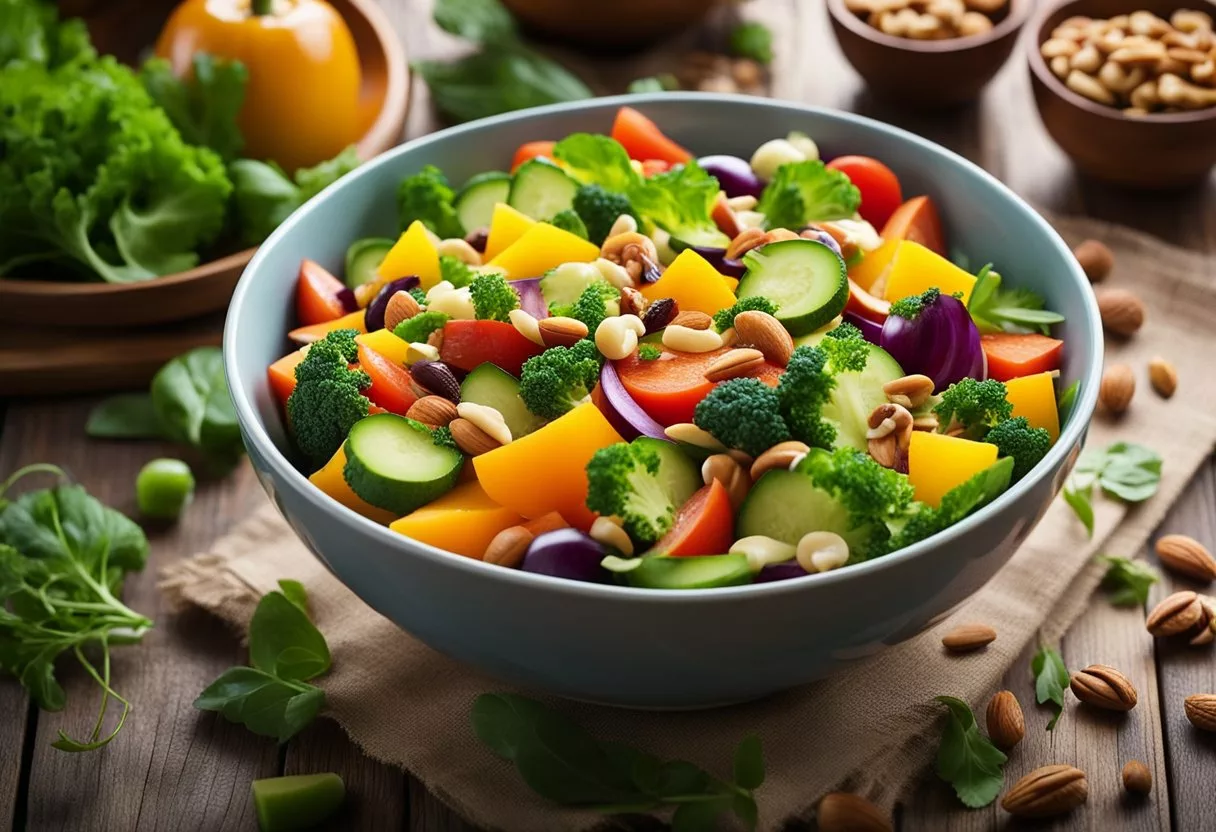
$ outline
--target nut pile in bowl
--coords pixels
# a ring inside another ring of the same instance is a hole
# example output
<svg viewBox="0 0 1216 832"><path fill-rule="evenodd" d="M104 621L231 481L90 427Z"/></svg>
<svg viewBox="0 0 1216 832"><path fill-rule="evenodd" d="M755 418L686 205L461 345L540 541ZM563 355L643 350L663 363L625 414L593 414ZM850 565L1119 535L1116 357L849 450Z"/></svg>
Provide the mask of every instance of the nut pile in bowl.
<svg viewBox="0 0 1216 832"><path fill-rule="evenodd" d="M846 8L864 18L869 25L888 35L919 40L940 40L967 37L983 34L993 29L995 17L1008 6L1010 0L846 0Z"/></svg>
<svg viewBox="0 0 1216 832"><path fill-rule="evenodd" d="M1072 91L1095 102L1120 109L1125 115L1134 116L1190 111L1216 106L1216 43L1211 16L1201 11L1181 9L1173 13L1168 21L1144 10L1102 20L1079 16L1065 19L1039 48L1053 73Z"/></svg>

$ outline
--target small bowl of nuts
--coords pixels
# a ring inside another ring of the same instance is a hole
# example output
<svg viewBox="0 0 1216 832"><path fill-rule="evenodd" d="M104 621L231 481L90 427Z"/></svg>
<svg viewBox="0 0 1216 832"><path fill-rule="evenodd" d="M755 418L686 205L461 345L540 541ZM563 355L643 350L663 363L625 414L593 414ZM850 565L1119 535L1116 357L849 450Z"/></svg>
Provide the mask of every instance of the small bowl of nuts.
<svg viewBox="0 0 1216 832"><path fill-rule="evenodd" d="M1035 100L1044 126L1082 172L1098 179L1136 188L1165 189L1189 185L1205 178L1216 161L1216 37L1213 33L1216 3L1202 0L1134 0L1074 0L1047 7L1035 26L1036 37L1027 42Z"/></svg>
<svg viewBox="0 0 1216 832"><path fill-rule="evenodd" d="M847 59L876 94L911 108L940 108L972 102L1010 56L1020 30L1030 14L1035 0L827 0L826 4L835 36Z"/></svg>

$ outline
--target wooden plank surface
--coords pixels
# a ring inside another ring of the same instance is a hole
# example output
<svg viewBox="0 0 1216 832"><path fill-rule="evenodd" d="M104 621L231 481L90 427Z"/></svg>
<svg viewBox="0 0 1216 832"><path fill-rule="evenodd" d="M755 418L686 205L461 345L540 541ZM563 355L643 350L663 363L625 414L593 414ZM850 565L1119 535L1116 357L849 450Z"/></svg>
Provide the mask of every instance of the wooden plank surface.
<svg viewBox="0 0 1216 832"><path fill-rule="evenodd" d="M64 673L70 701L66 712L29 719L25 695L12 680L0 680L0 827L14 824L28 830L253 829L248 782L257 776L326 770L342 773L352 798L334 829L472 831L420 785L396 771L366 759L331 722L316 723L284 749L190 706L194 695L222 669L244 658L236 639L204 614L171 614L154 588L156 568L205 547L254 507L258 488L247 466L227 482L206 484L180 526L153 532L150 568L127 587L127 601L159 623L143 647L117 652L114 677L137 706L120 742L99 754L67 755L49 748L58 728L80 731L92 718L96 697L80 674ZM1100 601L1076 624L1061 646L1070 669L1101 661L1122 668L1136 683L1141 703L1130 715L1113 719L1071 703L1057 731L1043 731L1049 712L1034 705L1028 654L1013 667L1004 684L1019 696L1027 717L1027 738L1011 756L1008 781L1047 760L1076 763L1090 774L1091 799L1084 810L1045 829L1206 829L1216 815L1216 740L1199 735L1182 716L1182 698L1197 691L1216 692L1216 666L1210 652L1153 644L1143 629L1143 612L1113 609ZM1017 53L978 105L941 116L903 113L871 98L841 56L828 31L823 4L783 0L753 0L743 12L772 24L778 40L774 95L847 109L895 123L945 145L981 164L1039 206L1065 213L1086 214L1136 227L1183 246L1216 253L1216 178L1187 192L1162 196L1131 195L1080 180L1043 131L1034 112L1024 65ZM9 406L0 435L0 472L29 461L52 460L66 465L95 495L130 511L135 471L164 448L88 441L82 435L88 400L20 402ZM998 809L963 811L945 786L929 775L900 812L903 830L984 830L1004 827L1008 817ZM429 23L430 0L381 0L415 59L452 55L464 47ZM1207 466L1163 527L1216 545L1216 468ZM596 89L616 92L632 77L674 67L680 49L671 48L628 63L575 61ZM1157 782L1147 801L1125 801L1117 772L1131 756L1149 762ZM407 133L411 138L437 128L424 85L416 81ZM709 29L680 37L679 48L710 45L718 35ZM1173 588L1169 582L1154 591L1154 600Z"/></svg>

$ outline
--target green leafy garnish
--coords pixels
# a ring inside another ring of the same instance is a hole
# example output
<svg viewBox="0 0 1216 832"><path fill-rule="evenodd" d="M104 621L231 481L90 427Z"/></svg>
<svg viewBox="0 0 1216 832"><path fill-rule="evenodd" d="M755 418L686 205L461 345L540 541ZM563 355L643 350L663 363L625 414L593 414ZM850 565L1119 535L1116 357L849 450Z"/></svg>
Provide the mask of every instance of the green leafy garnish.
<svg viewBox="0 0 1216 832"><path fill-rule="evenodd" d="M493 753L513 763L524 782L541 797L561 805L583 807L609 814L628 814L673 808L672 829L681 832L716 828L718 820L733 813L746 828L754 830L759 816L753 791L764 782L765 774L760 739L754 735L744 738L734 755L732 779L718 779L690 762L679 760L663 761L643 751L615 742L599 742L574 722L534 700L510 693L481 694L474 703L471 716L474 733Z"/></svg>
<svg viewBox="0 0 1216 832"><path fill-rule="evenodd" d="M639 78L630 83L627 88L628 93L642 93L672 91L680 89L679 80L673 75L668 73L658 75Z"/></svg>
<svg viewBox="0 0 1216 832"><path fill-rule="evenodd" d="M1063 488L1062 496L1081 520L1091 537L1093 533L1093 518L1092 495L1095 484L1108 496L1130 503L1142 502L1155 494L1160 484L1162 459L1156 452L1142 445L1120 441L1112 444L1105 449L1088 451L1082 454Z"/></svg>
<svg viewBox="0 0 1216 832"><path fill-rule="evenodd" d="M21 61L53 67L69 62L92 60L96 55L90 44L84 21L77 19L59 21L56 5L50 2L32 2L28 0L0 0L0 69L11 62Z"/></svg>
<svg viewBox="0 0 1216 832"><path fill-rule="evenodd" d="M255 734L272 737L283 743L309 724L325 704L324 692L307 682L329 671L332 661L325 639L309 618L306 593L299 581L279 581L280 589L264 595L256 609L249 628L249 654L252 667L233 667L223 673L196 698L194 706L201 710L221 712L229 721L244 725Z"/></svg>
<svg viewBox="0 0 1216 832"><path fill-rule="evenodd" d="M1039 704L1053 703L1056 707L1056 713L1047 726L1048 731L1053 730L1063 713L1065 691L1069 688L1070 677L1065 664L1059 652L1041 644L1039 649L1032 660L1031 668L1035 678L1036 699Z"/></svg>
<svg viewBox="0 0 1216 832"><path fill-rule="evenodd" d="M654 344L648 343L644 343L639 346L639 360L648 361L656 360L662 356L662 350Z"/></svg>
<svg viewBox="0 0 1216 832"><path fill-rule="evenodd" d="M248 72L242 62L214 57L204 52L196 52L192 59L192 73L187 80L174 75L168 59L154 58L147 61L140 70L141 80L151 96L166 113L187 143L211 148L227 162L238 157L244 142L236 118L244 101Z"/></svg>
<svg viewBox="0 0 1216 832"><path fill-rule="evenodd" d="M990 804L999 793L1004 781L1003 767L1008 757L980 733L971 709L966 702L951 696L939 696L935 699L949 709L949 715L937 755L936 770L939 777L953 786L958 797L968 807L979 808Z"/></svg>
<svg viewBox="0 0 1216 832"><path fill-rule="evenodd" d="M1061 425L1066 424L1074 406L1080 387L1080 381L1076 380L1061 393L1058 403L1058 407L1059 421Z"/></svg>
<svg viewBox="0 0 1216 832"><path fill-rule="evenodd" d="M333 158L310 168L301 168L290 178L277 164L240 158L230 164L229 171L234 185L233 206L240 236L246 244L255 245L262 241L295 210L330 184L359 165L359 161L355 146L350 146Z"/></svg>
<svg viewBox="0 0 1216 832"><path fill-rule="evenodd" d="M1045 300L1033 291L1024 288L1002 289L1000 275L992 269L992 264L987 264L978 272L968 305L968 309L975 324L982 333L1038 331L1045 335L1049 333L1050 325L1064 322L1064 316L1045 309Z"/></svg>
<svg viewBox="0 0 1216 832"><path fill-rule="evenodd" d="M18 679L41 709L60 712L66 705L66 693L54 675L56 659L69 652L102 690L100 711L90 734L80 741L60 730L54 748L74 752L98 749L112 741L124 725L132 705L111 687L111 646L139 643L153 622L123 604L119 598L126 574L144 569L149 549L144 532L126 516L101 504L79 485L69 484L63 471L49 464L25 466L0 483L0 667ZM5 495L21 478L34 473L51 473L64 481L55 487L31 491L9 501ZM114 728L102 735L111 699L123 707ZM96 651L101 661L89 657L85 650Z"/></svg>
<svg viewBox="0 0 1216 832"><path fill-rule="evenodd" d="M553 155L570 175L584 185L597 185L609 192L627 195L642 184L642 178L632 167L628 153L620 143L608 136L588 133L574 133L557 142L554 147Z"/></svg>
<svg viewBox="0 0 1216 832"><path fill-rule="evenodd" d="M772 38L772 31L764 24L754 21L741 22L731 30L729 38L729 45L730 53L736 57L749 58L767 66L773 59Z"/></svg>
<svg viewBox="0 0 1216 832"><path fill-rule="evenodd" d="M1116 606L1144 606L1147 602L1151 586L1159 580L1157 573L1145 562L1120 557L1100 556L1099 561L1107 564L1108 568L1102 580L1102 586L1109 594L1109 601Z"/></svg>
<svg viewBox="0 0 1216 832"><path fill-rule="evenodd" d="M454 206L455 192L450 186L445 175L437 167L427 164L417 173L403 180L398 188L399 225L405 230L415 221L420 221L432 232L441 238L464 237L465 231L457 216Z"/></svg>
<svg viewBox="0 0 1216 832"><path fill-rule="evenodd" d="M765 227L798 230L813 221L825 221L851 218L859 208L861 201L860 191L843 172L827 168L819 159L783 164L778 168L776 174L763 191L756 209L766 216Z"/></svg>
<svg viewBox="0 0 1216 832"><path fill-rule="evenodd" d="M646 179L629 194L637 215L652 221L675 238L689 245L725 247L730 241L718 228L712 217L713 206L719 191L718 181L706 172L693 160Z"/></svg>

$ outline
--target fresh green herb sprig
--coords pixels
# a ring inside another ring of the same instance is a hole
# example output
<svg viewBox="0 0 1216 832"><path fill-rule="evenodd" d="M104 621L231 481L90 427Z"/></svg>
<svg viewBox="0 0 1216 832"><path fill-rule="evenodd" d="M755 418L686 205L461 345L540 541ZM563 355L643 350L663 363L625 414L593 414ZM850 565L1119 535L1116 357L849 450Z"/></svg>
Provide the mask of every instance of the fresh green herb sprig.
<svg viewBox="0 0 1216 832"><path fill-rule="evenodd" d="M978 329L983 333L1038 331L1046 336L1051 325L1063 322L1064 316L1047 310L1045 300L1033 291L1023 288L1001 289L1001 276L992 269L992 264L987 264L978 272L968 305L969 312Z"/></svg>
<svg viewBox="0 0 1216 832"><path fill-rule="evenodd" d="M1004 781L1003 767L1008 757L979 732L973 712L966 702L951 696L937 696L936 701L946 706L949 711L948 719L937 754L936 770L939 777L953 786L959 799L969 808L979 808L990 804L999 793Z"/></svg>
<svg viewBox="0 0 1216 832"><path fill-rule="evenodd" d="M1159 580L1158 574L1146 563L1121 557L1101 556L1097 560L1108 565L1102 581L1102 586L1108 593L1110 603L1117 606L1142 607L1147 603L1151 586Z"/></svg>
<svg viewBox="0 0 1216 832"><path fill-rule="evenodd" d="M54 675L56 658L70 652L103 692L96 722L87 737L78 741L61 730L52 745L59 750L79 752L97 749L111 742L122 729L133 706L111 686L111 647L139 643L153 621L124 605L119 597L126 574L144 569L149 548L143 531L124 515L100 503L79 485L70 484L61 468L41 463L22 468L0 483L0 667L20 680L34 702L45 711L60 711L66 706L66 693ZM64 481L55 487L31 491L9 501L5 495L21 479L35 473L51 473ZM122 706L115 727L103 735L111 700Z"/></svg>
<svg viewBox="0 0 1216 832"><path fill-rule="evenodd" d="M638 93L661 92L679 90L681 86L679 80L673 75L668 72L653 76L648 76L636 79L627 86L627 93Z"/></svg>
<svg viewBox="0 0 1216 832"><path fill-rule="evenodd" d="M1059 651L1041 644L1032 660L1031 669L1035 679L1036 701L1040 704L1053 703L1056 707L1055 714L1046 727L1048 731L1052 731L1063 714L1065 691L1069 689L1070 676Z"/></svg>
<svg viewBox="0 0 1216 832"><path fill-rule="evenodd" d="M644 343L639 346L639 359L645 361L651 361L656 360L662 356L662 350L657 345L649 343Z"/></svg>
<svg viewBox="0 0 1216 832"><path fill-rule="evenodd" d="M1080 390L1080 380L1074 380L1060 395L1058 402L1058 409L1059 421L1061 425L1066 424L1071 414Z"/></svg>
<svg viewBox="0 0 1216 832"><path fill-rule="evenodd" d="M1162 459L1155 451L1142 445L1120 441L1100 450L1087 451L1081 455L1072 474L1068 478L1062 491L1063 499L1074 511L1092 538L1094 527L1094 516L1092 498L1095 484L1108 496L1130 503L1146 501L1156 493L1160 484Z"/></svg>
<svg viewBox="0 0 1216 832"><path fill-rule="evenodd" d="M753 791L763 783L765 775L761 743L757 735L746 736L735 751L731 779L719 779L690 762L678 760L663 761L643 751L622 744L598 741L573 721L533 700L510 693L481 694L474 703L471 716L475 734L493 753L513 763L524 782L540 796L560 805L587 807L607 814L622 814L674 808L670 826L676 832L687 832L715 828L718 819L733 813L746 828L754 830L759 817Z"/></svg>
<svg viewBox="0 0 1216 832"><path fill-rule="evenodd" d="M195 699L194 706L200 710L220 712L229 721L245 725L253 733L285 742L312 722L326 702L324 692L307 682L329 671L332 659L325 639L309 618L306 592L298 581L280 580L279 590L267 593L258 604L249 627L249 649L250 667L233 667L224 672Z"/></svg>
<svg viewBox="0 0 1216 832"><path fill-rule="evenodd" d="M772 44L773 38L771 30L763 24L755 21L745 21L734 27L729 36L729 48L732 55L753 60L766 65L773 61L773 51Z"/></svg>

